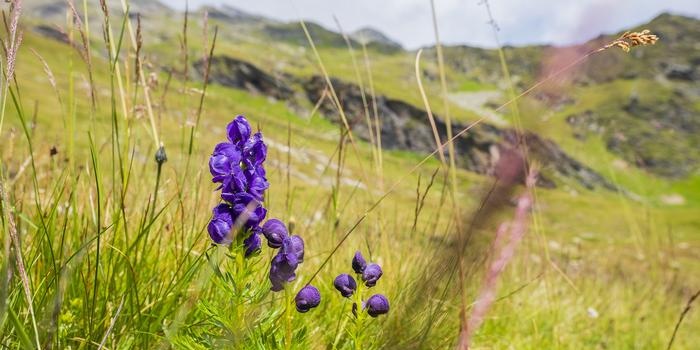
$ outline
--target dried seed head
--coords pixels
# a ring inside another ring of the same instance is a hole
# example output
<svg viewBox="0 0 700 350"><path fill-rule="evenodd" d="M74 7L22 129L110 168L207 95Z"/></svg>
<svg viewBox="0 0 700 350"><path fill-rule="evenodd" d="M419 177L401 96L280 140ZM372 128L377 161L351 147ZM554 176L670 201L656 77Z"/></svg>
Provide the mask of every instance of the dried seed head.
<svg viewBox="0 0 700 350"><path fill-rule="evenodd" d="M609 44L603 47L601 51L607 49L611 47L617 47L621 49L625 52L629 52L632 47L638 46L653 45L658 41L659 37L653 34L647 29L640 32L626 32L617 39Z"/></svg>

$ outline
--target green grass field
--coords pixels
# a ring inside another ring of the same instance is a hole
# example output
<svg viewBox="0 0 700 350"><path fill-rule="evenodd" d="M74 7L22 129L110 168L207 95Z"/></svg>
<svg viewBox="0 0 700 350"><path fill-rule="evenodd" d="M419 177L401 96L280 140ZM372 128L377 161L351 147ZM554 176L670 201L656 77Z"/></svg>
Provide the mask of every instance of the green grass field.
<svg viewBox="0 0 700 350"><path fill-rule="evenodd" d="M183 27L179 18L165 24L172 39L152 44L146 31L138 62L127 24L115 15L109 19L111 40L102 39L102 23L89 22L91 65L79 54L83 48L77 27L69 32L77 47L39 36L30 29L34 19L24 19L24 36L16 60L16 78L8 82L6 56L3 61L0 167L3 246L0 291L0 343L4 348L111 349L145 348L328 349L444 349L458 346L462 311L471 312L494 254L491 244L499 223L513 220L517 208L509 201L487 216L478 210L494 179L456 168L454 188L440 159L405 151L387 151L355 138L351 142L339 125L260 95L216 85L206 85L200 77L169 74L162 67L183 70L182 53L175 40ZM700 286L700 176L668 181L634 167L621 167L599 137L580 142L571 137L564 117L576 111L603 106L630 87L618 82L574 89L579 103L554 112L530 99L519 100L523 127L555 139L565 150L630 193L588 189L570 183L550 189L515 186L509 194L513 199L531 192L536 200L526 220L529 227L513 258L499 278L495 301L471 341L472 349L666 349L686 303ZM215 144L226 140L226 124L241 113L263 134L269 150L265 165L270 186L264 199L269 218L280 218L306 241L306 258L282 293L271 292L268 274L275 251L264 244L259 255L244 259L240 239L229 247L213 245L206 231L212 209L220 200L207 163ZM310 48L297 52L284 45L229 41L222 31L213 52L246 59L263 68L284 61L287 73L305 77L322 74ZM413 55L368 52L376 92L423 106L415 80ZM335 275L351 272L350 260L357 249L385 271L377 286L352 299L344 299L332 286ZM354 82L357 76L348 49L319 46L319 54L330 75ZM693 307L679 325L672 348L695 349L700 343L700 315ZM377 318L352 316L351 304L376 292L388 296L390 312ZM321 305L307 313L297 313L292 298L309 281L321 291ZM489 84L477 82L446 69L450 91L470 92L495 89ZM188 41L189 63L202 57L213 36L212 21L208 44L196 33ZM425 81L427 94L437 114L443 112L439 81ZM475 227L465 253L456 256L459 232L471 224ZM455 120L472 121L480 116L450 104ZM168 158L159 172L154 153L162 143ZM662 196L681 193L685 201L676 205L665 203ZM136 63L145 78L158 78L145 86L135 78ZM438 71L435 56L422 57L428 69ZM461 261L466 272L462 279L450 271ZM90 75L95 83L96 103L90 101ZM201 34L201 24L193 19L189 31Z"/></svg>

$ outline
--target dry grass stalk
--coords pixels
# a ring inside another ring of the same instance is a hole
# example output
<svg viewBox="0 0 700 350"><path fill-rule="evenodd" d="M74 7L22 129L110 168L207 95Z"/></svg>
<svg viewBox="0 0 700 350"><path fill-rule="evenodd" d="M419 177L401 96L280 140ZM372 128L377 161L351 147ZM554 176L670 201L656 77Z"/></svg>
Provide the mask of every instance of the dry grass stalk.
<svg viewBox="0 0 700 350"><path fill-rule="evenodd" d="M12 1L11 10L11 20L9 28L9 35L10 39L5 49L7 57L7 72L6 79L8 82L12 80L14 75L16 58L17 51L22 39L22 34L19 28L19 20L22 9L22 0L16 0Z"/></svg>
<svg viewBox="0 0 700 350"><path fill-rule="evenodd" d="M641 46L652 45L656 43L660 38L656 35L652 34L649 29L645 29L640 32L631 32L629 31L622 34L619 38L600 49L599 51L602 51L612 47L618 47L625 52L630 52L631 47Z"/></svg>
<svg viewBox="0 0 700 350"><path fill-rule="evenodd" d="M90 88L91 102L94 109L96 105L96 91L93 77L91 56L89 46L89 41L88 36L81 18L77 10L76 9L72 0L66 0L73 18L73 22L81 38L82 50L71 41L71 46L75 47L81 57L87 66Z"/></svg>
<svg viewBox="0 0 700 350"><path fill-rule="evenodd" d="M33 304L33 299L31 291L30 284L26 268L22 256L21 244L17 229L16 223L14 219L14 215L10 206L10 202L6 195L3 179L0 176L0 206L2 209L2 215L7 218L8 232L14 246L17 268L21 280L24 293L26 298L28 310L30 314L34 330L35 339L37 348L41 348Z"/></svg>

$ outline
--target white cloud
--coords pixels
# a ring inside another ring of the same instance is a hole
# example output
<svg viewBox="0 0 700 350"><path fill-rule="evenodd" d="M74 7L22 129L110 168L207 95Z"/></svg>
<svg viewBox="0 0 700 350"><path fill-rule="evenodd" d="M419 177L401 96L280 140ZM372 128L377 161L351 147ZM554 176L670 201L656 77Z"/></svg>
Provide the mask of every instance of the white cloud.
<svg viewBox="0 0 700 350"><path fill-rule="evenodd" d="M499 36L502 42L515 45L539 43L563 44L587 40L601 33L613 32L645 22L662 12L667 11L700 17L700 7L695 0L489 0L493 15L500 28ZM336 15L346 31L350 31L366 26L374 27L410 48L433 44L434 40L429 0L254 0L190 0L191 7L206 4L227 4L254 13L281 20L292 21L300 18L311 19L331 29L336 29L332 16ZM495 42L484 6L478 4L479 0L435 0L436 10L441 38L446 43L465 43L482 46L493 46ZM180 8L184 7L184 0L167 1Z"/></svg>

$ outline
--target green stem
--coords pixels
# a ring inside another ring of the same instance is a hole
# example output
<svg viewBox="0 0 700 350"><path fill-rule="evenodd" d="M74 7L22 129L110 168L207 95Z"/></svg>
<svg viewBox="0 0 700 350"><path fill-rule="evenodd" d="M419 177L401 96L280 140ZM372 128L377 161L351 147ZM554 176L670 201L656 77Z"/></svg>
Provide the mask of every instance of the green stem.
<svg viewBox="0 0 700 350"><path fill-rule="evenodd" d="M354 294L354 302L357 306L355 318L355 326L353 338L354 338L354 349L358 350L362 349L362 341L361 336L363 319L364 314L362 308L362 281L359 274L357 280L358 283L357 288Z"/></svg>
<svg viewBox="0 0 700 350"><path fill-rule="evenodd" d="M291 323L292 301L292 292L290 286L286 286L285 291L285 349L290 350L292 345L292 327Z"/></svg>

